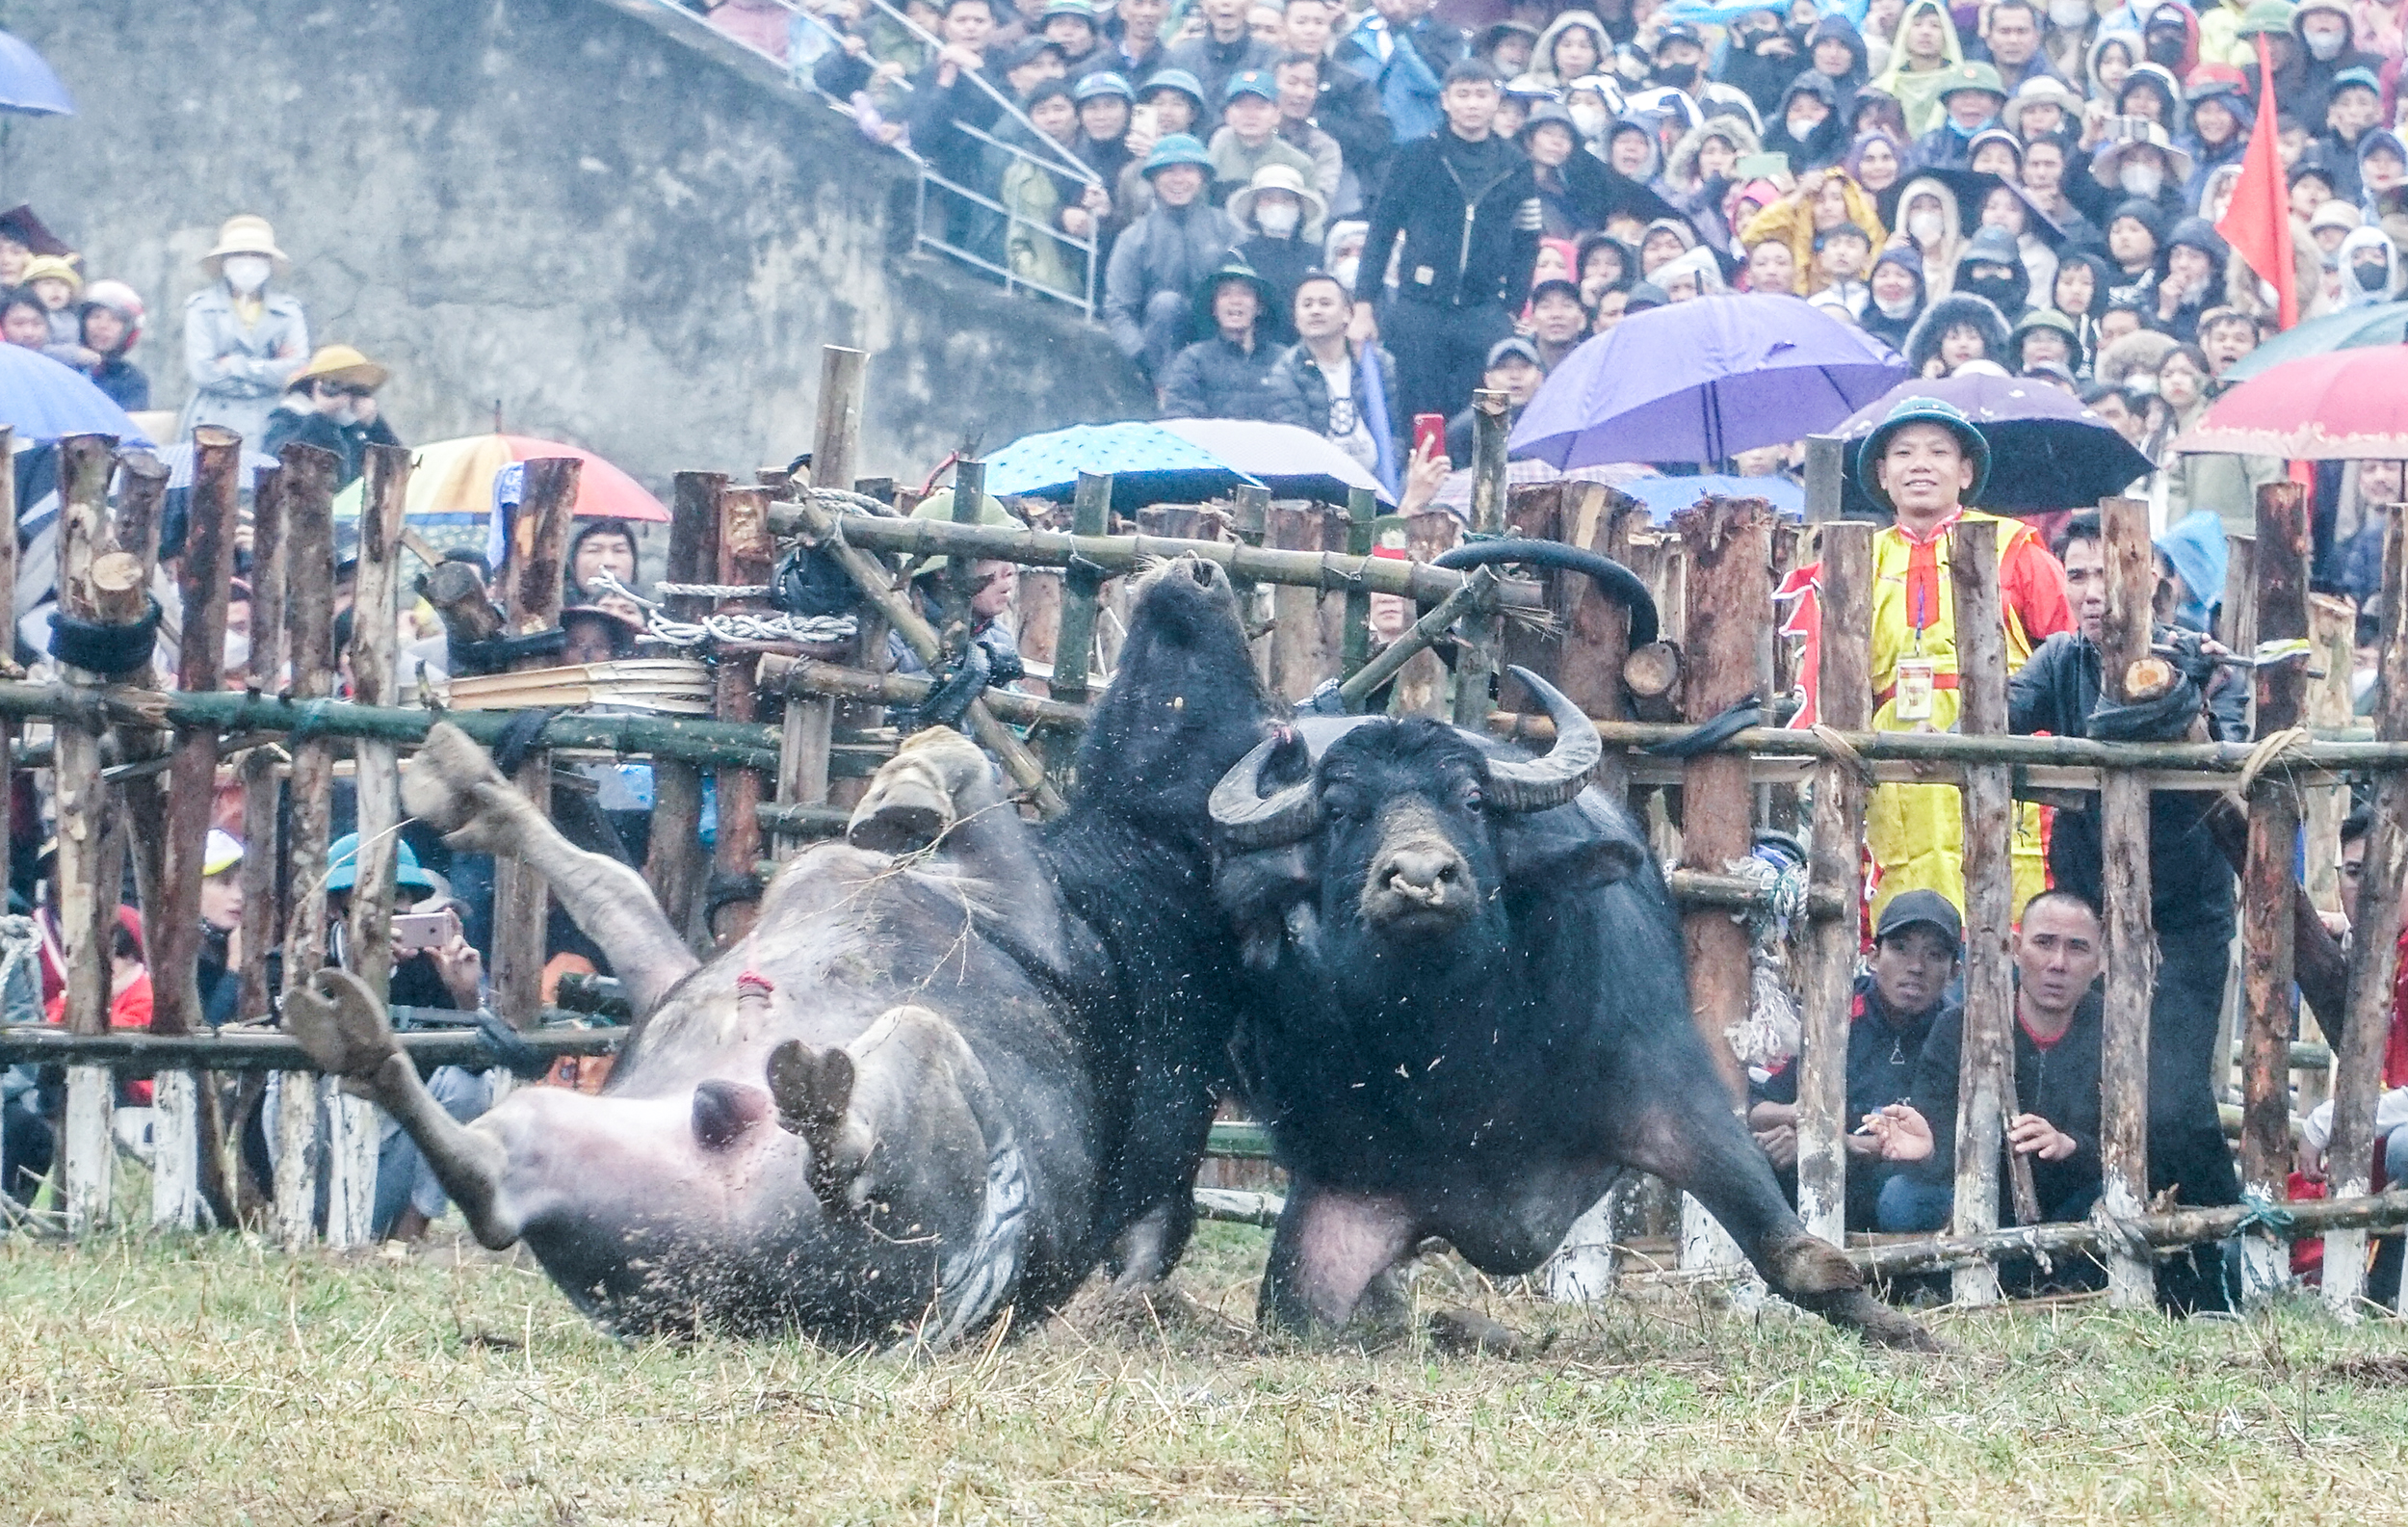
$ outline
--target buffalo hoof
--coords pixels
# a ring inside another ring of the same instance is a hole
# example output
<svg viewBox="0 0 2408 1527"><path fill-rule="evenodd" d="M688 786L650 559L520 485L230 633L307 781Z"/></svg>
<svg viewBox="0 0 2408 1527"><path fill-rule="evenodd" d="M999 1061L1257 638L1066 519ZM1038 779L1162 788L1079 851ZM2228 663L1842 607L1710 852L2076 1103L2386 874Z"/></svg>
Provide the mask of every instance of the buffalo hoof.
<svg viewBox="0 0 2408 1527"><path fill-rule="evenodd" d="M855 849L897 855L920 852L934 844L956 822L955 794L987 774L987 760L973 742L950 728L930 727L906 739L895 757L880 767L848 825L847 840Z"/></svg>
<svg viewBox="0 0 2408 1527"><path fill-rule="evenodd" d="M322 969L284 1000L283 1026L320 1070L345 1079L347 1085L369 1078L399 1051L383 1004L358 976L339 969Z"/></svg>
<svg viewBox="0 0 2408 1527"><path fill-rule="evenodd" d="M1454 1308L1435 1311L1427 1321L1427 1332L1432 1348L1443 1355L1456 1356L1485 1356L1510 1358L1521 1356L1524 1347L1520 1337L1506 1326L1481 1313L1466 1308Z"/></svg>
<svg viewBox="0 0 2408 1527"><path fill-rule="evenodd" d="M793 1039L776 1046L768 1062L769 1091L776 1108L780 1126L803 1139L810 1150L812 1186L825 1206L836 1208L840 1185L837 1157L855 1078L852 1057L842 1048L816 1049Z"/></svg>
<svg viewBox="0 0 2408 1527"><path fill-rule="evenodd" d="M465 828L484 808L480 787L509 784L484 750L455 725L439 724L431 728L426 740L402 772L402 792L405 810L447 834Z"/></svg>
<svg viewBox="0 0 2408 1527"><path fill-rule="evenodd" d="M1814 1311L1843 1328L1855 1330L1870 1344L1894 1350L1940 1355L1951 1350L1906 1314L1859 1290L1833 1297L1828 1303L1817 1304Z"/></svg>

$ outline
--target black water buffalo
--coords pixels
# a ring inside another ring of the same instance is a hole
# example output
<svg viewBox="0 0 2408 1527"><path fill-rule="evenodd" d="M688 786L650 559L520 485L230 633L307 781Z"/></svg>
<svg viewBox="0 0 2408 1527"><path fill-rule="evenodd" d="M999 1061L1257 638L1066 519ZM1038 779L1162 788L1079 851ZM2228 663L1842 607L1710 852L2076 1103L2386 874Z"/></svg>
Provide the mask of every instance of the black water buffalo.
<svg viewBox="0 0 2408 1527"><path fill-rule="evenodd" d="M1132 1279L1160 1276L1182 1251L1239 977L1210 889L1209 790L1260 735L1266 719L1229 582L1216 566L1185 560L1157 570L1137 600L1119 667L1084 745L1069 814L1040 830L1024 824L978 750L955 732L922 732L878 775L845 841L802 854L768 887L754 930L705 965L686 950L633 870L570 846L461 732L438 726L405 776L405 803L463 848L520 856L615 962L640 1017L603 1093L527 1088L465 1127L433 1103L364 986L333 973L288 1005L287 1023L320 1064L399 1119L488 1248L523 1241L572 1302L614 1329L801 1332L846 1344L910 1336L939 1345L981 1329L1010 1305L1032 1314L1056 1305L1108 1255Z"/></svg>
<svg viewBox="0 0 2408 1527"><path fill-rule="evenodd" d="M1442 1236L1482 1272L1518 1275L1537 1267L1625 1168L1655 1172L1694 1196L1727 1227L1777 1293L1880 1341L1923 1344L1920 1328L1870 1298L1838 1250L1808 1235L1740 1120L1690 1017L1679 921L1663 882L1626 814L1584 782L1602 751L1595 728L1553 687L1517 669L1556 721L1557 743L1541 758L1429 720L1310 719L1259 746L1216 787L1211 807L1227 848L1216 883L1259 978L1238 1045L1239 1068L1293 1177L1261 1291L1263 1318L1305 1330L1345 1326L1373 1281L1425 1236Z"/></svg>

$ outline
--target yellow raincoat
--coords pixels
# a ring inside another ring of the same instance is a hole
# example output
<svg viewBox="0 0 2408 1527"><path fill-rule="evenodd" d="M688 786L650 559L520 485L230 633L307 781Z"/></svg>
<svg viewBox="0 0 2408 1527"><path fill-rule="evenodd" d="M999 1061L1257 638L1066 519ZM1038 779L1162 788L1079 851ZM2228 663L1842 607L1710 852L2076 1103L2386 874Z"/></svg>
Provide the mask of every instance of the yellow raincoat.
<svg viewBox="0 0 2408 1527"><path fill-rule="evenodd" d="M1951 517L1927 540L1917 541L1898 526L1885 527L1874 538L1871 671L1875 703L1874 731L1953 731L1958 714L1948 530ZM1871 908L1875 916L1890 898L1908 889L1935 889L1960 908L1964 905L1962 815L1958 790L1954 786L1882 784L1867 803L1867 838L1877 876ZM2000 578L2010 673L2022 666L2042 639L2074 625L2062 569L2028 524L1966 510L1957 518L1999 523ZM2015 913L2046 885L2045 845L2038 807L2018 805L2013 844ZM1901 666L1930 665L1929 716L1919 720L1899 716ZM1824 633L1826 640L1845 639L1837 631Z"/></svg>
<svg viewBox="0 0 2408 1527"><path fill-rule="evenodd" d="M1830 284L1815 256L1814 198L1801 189L1760 210L1742 228L1740 242L1745 249L1774 238L1786 243L1793 252L1803 294L1810 295ZM1820 172L1841 183L1849 222L1866 231L1873 250L1879 250L1886 237L1873 196L1843 170L1834 168Z"/></svg>

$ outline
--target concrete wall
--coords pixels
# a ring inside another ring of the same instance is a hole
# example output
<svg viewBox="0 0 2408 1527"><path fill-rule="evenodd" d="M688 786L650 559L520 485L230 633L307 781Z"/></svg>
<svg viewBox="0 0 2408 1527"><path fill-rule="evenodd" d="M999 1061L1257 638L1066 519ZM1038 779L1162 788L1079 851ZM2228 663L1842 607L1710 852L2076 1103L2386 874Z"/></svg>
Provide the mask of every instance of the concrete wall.
<svg viewBox="0 0 2408 1527"><path fill-rule="evenodd" d="M286 286L307 304L314 343L347 341L394 367L385 411L407 441L489 429L497 403L508 429L587 445L663 491L675 469L750 470L808 447L824 342L870 350L864 470L916 479L972 434L990 449L1030 431L1149 412L1141 385L1097 329L909 252L912 177L765 61L645 0L11 0L5 23L48 57L79 102L72 119L5 118L0 206L25 199L101 274L129 280L149 303L150 325L136 359L153 375L159 407L184 400L180 309L202 277L194 263L230 212L266 214L296 267Z"/></svg>

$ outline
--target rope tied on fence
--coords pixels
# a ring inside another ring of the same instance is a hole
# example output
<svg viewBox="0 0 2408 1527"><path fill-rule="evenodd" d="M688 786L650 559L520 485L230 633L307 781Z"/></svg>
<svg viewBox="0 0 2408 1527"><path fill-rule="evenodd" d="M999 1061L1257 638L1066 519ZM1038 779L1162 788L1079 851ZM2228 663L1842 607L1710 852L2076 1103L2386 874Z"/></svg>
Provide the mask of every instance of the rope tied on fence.
<svg viewBox="0 0 2408 1527"><path fill-rule="evenodd" d="M2241 1202L2246 1212L2236 1227L2236 1234L2260 1231L2279 1240L2290 1239L2297 1221L2288 1205L2260 1193L2244 1192Z"/></svg>
<svg viewBox="0 0 2408 1527"><path fill-rule="evenodd" d="M716 643L794 642L808 645L827 645L850 640L858 632L857 619L851 615L834 616L746 611L713 614L692 622L668 618L661 601L641 596L604 568L591 581L605 593L625 597L643 611L648 637L665 645L689 648ZM766 597L772 592L772 586L662 583L655 590L666 595L722 599Z"/></svg>
<svg viewBox="0 0 2408 1527"><path fill-rule="evenodd" d="M81 620L55 607L50 614L51 635L47 644L50 654L67 666L113 677L136 670L151 659L164 612L157 598L149 598L143 618L130 623L117 624Z"/></svg>
<svg viewBox="0 0 2408 1527"><path fill-rule="evenodd" d="M2283 763L2294 754L2304 752L2313 741L2311 729L2304 726L2294 726L2271 734L2258 741L2253 747L2239 773L2237 791L2244 798L2253 793L2255 785L2262 775Z"/></svg>

